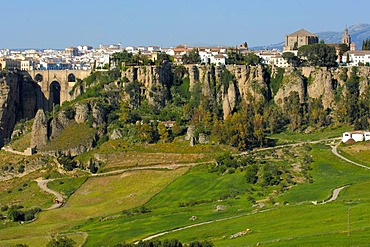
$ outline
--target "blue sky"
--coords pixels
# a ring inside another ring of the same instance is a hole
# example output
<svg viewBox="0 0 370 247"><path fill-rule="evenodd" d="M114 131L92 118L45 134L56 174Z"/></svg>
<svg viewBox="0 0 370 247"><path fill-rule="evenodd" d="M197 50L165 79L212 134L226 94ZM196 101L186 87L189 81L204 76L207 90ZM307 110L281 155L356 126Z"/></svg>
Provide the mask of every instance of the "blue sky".
<svg viewBox="0 0 370 247"><path fill-rule="evenodd" d="M2 18L0 48L60 48L85 44L97 47L100 43L109 44L121 42L123 46L134 45L144 45L175 46L179 44L200 45L229 45L234 46L247 41L249 46L266 45L278 43L284 40L284 36L299 29L304 28L311 32L332 31L341 31L347 26L359 23L370 23L370 17L368 13L370 6L370 0L310 0L306 1L296 0L267 0L261 1L235 0L64 0L3 0L0 6Z"/></svg>

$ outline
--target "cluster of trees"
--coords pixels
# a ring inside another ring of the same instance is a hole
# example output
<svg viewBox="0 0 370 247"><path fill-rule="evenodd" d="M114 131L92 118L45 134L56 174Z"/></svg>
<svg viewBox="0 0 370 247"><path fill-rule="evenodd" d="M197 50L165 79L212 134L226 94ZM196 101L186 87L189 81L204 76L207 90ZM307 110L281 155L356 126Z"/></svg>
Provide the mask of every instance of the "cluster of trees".
<svg viewBox="0 0 370 247"><path fill-rule="evenodd" d="M198 49L195 49L195 48L187 54L184 54L182 57L182 63L185 64L198 64L202 61L201 60Z"/></svg>
<svg viewBox="0 0 370 247"><path fill-rule="evenodd" d="M42 210L39 208L34 208L27 210L20 210L24 208L23 207L22 205L12 205L8 210L8 219L15 222L24 221L30 221L34 219L37 213L38 213Z"/></svg>
<svg viewBox="0 0 370 247"><path fill-rule="evenodd" d="M176 239L171 239L173 240L165 240L162 242L159 240L141 241L137 244L128 244L122 243L124 244L117 244L113 246L115 247L212 247L214 246L212 242L207 240L203 241L195 241L188 244L184 244L180 242L180 241Z"/></svg>
<svg viewBox="0 0 370 247"><path fill-rule="evenodd" d="M363 41L362 46L362 50L370 50L370 39L367 39Z"/></svg>
<svg viewBox="0 0 370 247"><path fill-rule="evenodd" d="M358 69L353 66L350 77L345 80L345 90L343 94L343 88L339 88L343 95L343 96L338 99L337 104L337 109L335 113L336 119L339 123L353 124L355 129L369 129L369 123L368 116L370 108L370 89L368 85L363 94L360 96L359 86L360 82L360 78L358 75Z"/></svg>
<svg viewBox="0 0 370 247"><path fill-rule="evenodd" d="M253 65L251 66L257 65L262 63L262 59L254 53L253 52L241 53L239 49L232 49L228 51L227 55L226 64L248 65Z"/></svg>
<svg viewBox="0 0 370 247"><path fill-rule="evenodd" d="M64 170L68 171L72 171L73 169L77 167L77 165L76 160L75 162L70 154L68 155L60 155L57 159L59 163L63 166Z"/></svg>
<svg viewBox="0 0 370 247"><path fill-rule="evenodd" d="M120 70L125 68L125 66L136 65L159 65L163 63L165 61L171 61L171 57L167 54L163 52L158 52L157 55L157 59L153 61L153 60L146 55L142 54L141 54L140 50L137 54L133 54L128 52L124 50L125 51L114 53L111 57L111 61L115 66L117 68Z"/></svg>
<svg viewBox="0 0 370 247"><path fill-rule="evenodd" d="M244 171L244 175L247 183L252 184L259 184L262 186L271 186L278 185L282 182L281 175L287 172L279 166L269 164L262 160L258 161L256 160L250 155L242 157L234 157L228 153L221 155L216 158L216 164L210 165L209 172L217 172L223 174L233 174L238 168L240 171Z"/></svg>
<svg viewBox="0 0 370 247"><path fill-rule="evenodd" d="M305 66L333 67L338 66L336 61L337 57L335 48L327 45L323 43L318 43L320 44L315 44L305 45L298 48L298 56L294 55L294 53L290 52L286 52L282 55L284 59L286 59L288 63L294 67ZM341 45L341 54L349 50L349 46L345 45Z"/></svg>

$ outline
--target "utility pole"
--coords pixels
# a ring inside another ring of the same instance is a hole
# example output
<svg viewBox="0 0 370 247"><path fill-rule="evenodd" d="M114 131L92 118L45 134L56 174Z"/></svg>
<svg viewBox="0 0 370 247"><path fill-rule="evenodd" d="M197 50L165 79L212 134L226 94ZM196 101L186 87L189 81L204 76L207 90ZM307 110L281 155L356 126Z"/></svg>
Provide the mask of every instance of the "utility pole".
<svg viewBox="0 0 370 247"><path fill-rule="evenodd" d="M347 235L349 238L350 234L350 207L348 207L348 233Z"/></svg>

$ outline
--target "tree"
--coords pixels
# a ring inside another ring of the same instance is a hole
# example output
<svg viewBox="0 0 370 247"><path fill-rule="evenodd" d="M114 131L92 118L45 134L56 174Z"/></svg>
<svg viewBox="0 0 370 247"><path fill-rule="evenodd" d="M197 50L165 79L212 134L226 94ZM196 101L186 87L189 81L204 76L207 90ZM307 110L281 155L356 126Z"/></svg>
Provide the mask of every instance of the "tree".
<svg viewBox="0 0 370 247"><path fill-rule="evenodd" d="M248 184L253 184L257 183L258 177L257 175L258 171L258 166L254 164L246 167L245 178Z"/></svg>
<svg viewBox="0 0 370 247"><path fill-rule="evenodd" d="M198 49L194 48L193 50L188 53L190 54L185 54L182 56L182 60L183 64L197 64L201 62L201 61Z"/></svg>
<svg viewBox="0 0 370 247"><path fill-rule="evenodd" d="M262 60L261 57L257 56L255 53L251 52L252 53L247 53L245 56L245 64L248 65L254 66L260 64L261 64Z"/></svg>
<svg viewBox="0 0 370 247"><path fill-rule="evenodd" d="M169 134L166 127L165 126L161 121L158 125L158 132L160 136L160 138L162 141L164 143L168 141Z"/></svg>
<svg viewBox="0 0 370 247"><path fill-rule="evenodd" d="M284 52L282 55L282 56L291 66L295 67L299 67L301 63L301 61L294 53L290 52Z"/></svg>
<svg viewBox="0 0 370 247"><path fill-rule="evenodd" d="M171 61L171 59L169 55L164 52L160 52L158 53L157 54L157 61L156 59L155 63L157 66L162 64L166 62L167 61Z"/></svg>
<svg viewBox="0 0 370 247"><path fill-rule="evenodd" d="M65 236L61 236L57 235L59 236L54 237L47 243L46 247L72 247L76 245L76 242L73 240Z"/></svg>
<svg viewBox="0 0 370 247"><path fill-rule="evenodd" d="M340 49L339 53L340 59L341 59L344 53L350 50L350 47L346 44L339 44L339 49Z"/></svg>
<svg viewBox="0 0 370 247"><path fill-rule="evenodd" d="M181 247L183 246L181 242L180 241L176 239L169 240L165 239L167 240L164 240L163 245L163 247Z"/></svg>
<svg viewBox="0 0 370 247"><path fill-rule="evenodd" d="M310 66L331 67L337 66L336 65L336 61L337 57L335 48L333 47L328 46L325 44L309 44L311 45L307 45L301 46L298 50L298 57L303 60L305 65Z"/></svg>
<svg viewBox="0 0 370 247"><path fill-rule="evenodd" d="M125 88L125 92L130 96L130 104L134 109L138 109L140 105L142 99L141 90L141 85L138 81L134 81L132 82L127 84Z"/></svg>
<svg viewBox="0 0 370 247"><path fill-rule="evenodd" d="M370 50L370 39L367 39L363 41L362 46L362 50Z"/></svg>

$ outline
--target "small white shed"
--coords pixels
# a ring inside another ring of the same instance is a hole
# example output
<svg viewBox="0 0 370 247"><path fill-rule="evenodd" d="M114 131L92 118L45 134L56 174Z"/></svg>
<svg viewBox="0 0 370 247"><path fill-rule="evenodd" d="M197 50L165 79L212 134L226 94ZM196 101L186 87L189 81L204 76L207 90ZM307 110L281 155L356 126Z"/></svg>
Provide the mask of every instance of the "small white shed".
<svg viewBox="0 0 370 247"><path fill-rule="evenodd" d="M351 133L347 132L345 132L344 134L343 132L342 141L344 143L345 143L349 140L352 139Z"/></svg>
<svg viewBox="0 0 370 247"><path fill-rule="evenodd" d="M370 132L364 132L364 137L365 141L369 141L370 139Z"/></svg>
<svg viewBox="0 0 370 247"><path fill-rule="evenodd" d="M356 131L351 133L352 135L352 139L353 139L357 142L364 141L364 132L362 131Z"/></svg>

